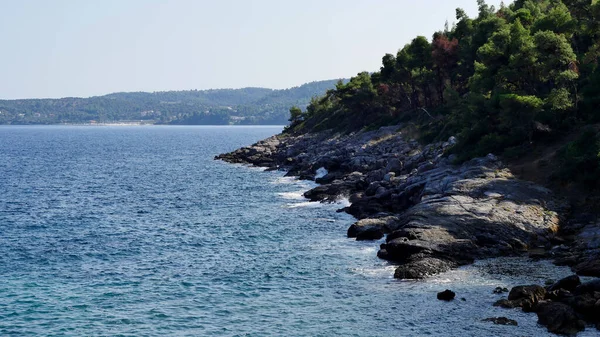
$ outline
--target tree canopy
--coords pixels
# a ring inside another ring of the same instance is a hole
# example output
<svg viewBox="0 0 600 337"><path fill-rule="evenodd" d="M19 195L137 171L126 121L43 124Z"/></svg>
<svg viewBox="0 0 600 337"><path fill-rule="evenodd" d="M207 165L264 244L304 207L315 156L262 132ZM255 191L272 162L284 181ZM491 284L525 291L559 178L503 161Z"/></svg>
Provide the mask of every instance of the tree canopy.
<svg viewBox="0 0 600 337"><path fill-rule="evenodd" d="M482 0L477 0L479 12L476 18L469 18L461 8L456 10L456 23L435 33L431 39L419 36L393 54L384 54L380 70L373 73L362 72L345 83L341 83L321 97L313 100L306 110L306 117L287 132L301 132L330 129L342 131L352 131L405 121L419 125L428 140L441 139L450 135L458 135L460 154L464 159L493 152L500 154L551 136L563 134L571 129L600 119L600 111L596 108L600 102L600 70L597 63L600 52L600 2L593 0L518 0L507 6L503 4L498 9L488 5Z"/></svg>

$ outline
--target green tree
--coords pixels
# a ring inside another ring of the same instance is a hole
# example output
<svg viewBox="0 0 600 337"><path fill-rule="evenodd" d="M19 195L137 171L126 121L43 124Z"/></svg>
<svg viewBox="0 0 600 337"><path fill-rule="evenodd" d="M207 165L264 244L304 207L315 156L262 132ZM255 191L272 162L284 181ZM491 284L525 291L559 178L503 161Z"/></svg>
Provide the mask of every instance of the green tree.
<svg viewBox="0 0 600 337"><path fill-rule="evenodd" d="M296 106L294 106L290 108L289 113L290 111L290 116L289 121L293 124L297 123L303 120L304 116L304 114L300 108Z"/></svg>

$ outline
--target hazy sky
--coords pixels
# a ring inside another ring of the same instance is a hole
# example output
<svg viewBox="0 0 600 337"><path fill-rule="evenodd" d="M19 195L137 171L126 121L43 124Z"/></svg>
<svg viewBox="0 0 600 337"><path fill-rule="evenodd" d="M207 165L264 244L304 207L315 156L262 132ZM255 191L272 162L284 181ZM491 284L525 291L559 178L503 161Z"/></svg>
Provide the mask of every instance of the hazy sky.
<svg viewBox="0 0 600 337"><path fill-rule="evenodd" d="M119 91L152 91L219 88L236 88L250 86L285 88L316 80L350 77L361 71L379 70L381 58L385 53L394 53L417 35L431 36L435 31L442 29L445 21L454 22L455 7L461 7L473 16L477 13L475 0L164 0L0 0L0 99L104 95ZM489 5L497 5L501 2L488 0Z"/></svg>

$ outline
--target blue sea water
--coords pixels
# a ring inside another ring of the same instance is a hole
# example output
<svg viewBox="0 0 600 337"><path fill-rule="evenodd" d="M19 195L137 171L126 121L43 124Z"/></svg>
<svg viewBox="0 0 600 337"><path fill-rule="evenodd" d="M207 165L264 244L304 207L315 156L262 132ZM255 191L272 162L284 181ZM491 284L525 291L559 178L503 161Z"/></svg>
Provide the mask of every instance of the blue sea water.
<svg viewBox="0 0 600 337"><path fill-rule="evenodd" d="M344 205L309 203L300 195L313 184L284 177L284 172L272 172L213 160L214 156L280 132L281 127L35 126L0 126L0 336L386 336L547 336L545 329L537 325L535 315L491 307L500 296L491 293L494 287L539 282L568 275L569 271L544 262L509 259L483 261L421 282L394 281L393 266L375 257L379 242L357 242L344 237L353 218L334 211ZM495 326L480 319L505 315L519 321L519 327ZM436 292L452 288L460 299L447 303L436 300ZM590 328L583 335L597 333ZM518 273L516 278L505 273Z"/></svg>

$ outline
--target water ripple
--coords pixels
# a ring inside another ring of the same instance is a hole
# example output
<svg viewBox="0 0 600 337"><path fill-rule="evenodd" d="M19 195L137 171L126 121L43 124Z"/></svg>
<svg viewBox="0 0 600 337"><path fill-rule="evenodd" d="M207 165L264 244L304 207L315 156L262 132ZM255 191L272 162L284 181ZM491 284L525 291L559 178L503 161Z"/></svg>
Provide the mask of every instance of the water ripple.
<svg viewBox="0 0 600 337"><path fill-rule="evenodd" d="M349 216L335 212L342 204L308 203L301 198L301 192L315 185L283 176L283 172L269 172L211 160L214 155L257 141L281 130L273 127L234 128L219 127L0 127L0 259L0 336L48 335L67 336L201 336L335 336L424 335L435 336L546 335L545 330L536 325L535 317L516 311L506 311L490 306L498 297L490 292L494 287L536 282L565 275L569 271L543 263L518 260L486 261L438 276L426 282L405 282L392 279L393 266L376 258L377 243L357 242L344 238L348 225L353 221ZM519 320L519 329L480 323L481 318L504 315ZM435 300L435 293L449 287L468 300L445 303ZM528 273L516 281L506 276L504 270L516 270L525 266Z"/></svg>

